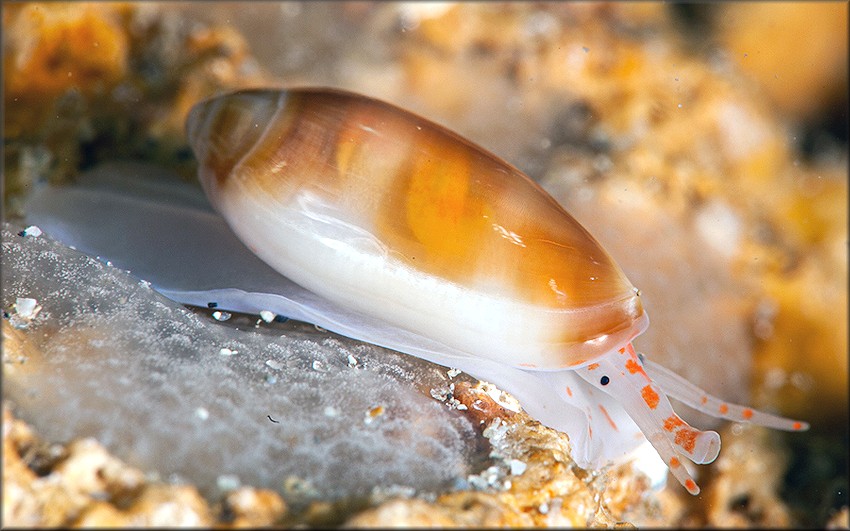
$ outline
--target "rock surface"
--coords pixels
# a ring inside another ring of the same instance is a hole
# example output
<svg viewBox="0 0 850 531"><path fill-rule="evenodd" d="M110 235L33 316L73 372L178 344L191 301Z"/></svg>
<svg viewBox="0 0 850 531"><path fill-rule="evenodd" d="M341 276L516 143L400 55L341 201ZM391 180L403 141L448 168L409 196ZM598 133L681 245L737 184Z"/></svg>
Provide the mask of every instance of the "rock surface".
<svg viewBox="0 0 850 531"><path fill-rule="evenodd" d="M419 491L443 490L464 479L485 456L475 454L477 431L467 418L431 398L429 389L449 386L446 369L411 357L356 342L298 323L255 325L256 319L220 323L169 301L127 273L51 241L48 236L22 237L8 227L3 228L3 307L9 311L9 322L27 348L18 350L7 341L3 394L42 436L57 443L90 436L134 466L166 478L190 481L209 497L243 484L275 490L299 502L369 496L373 489L400 486ZM23 299L35 299L41 310L25 322L17 313Z"/></svg>

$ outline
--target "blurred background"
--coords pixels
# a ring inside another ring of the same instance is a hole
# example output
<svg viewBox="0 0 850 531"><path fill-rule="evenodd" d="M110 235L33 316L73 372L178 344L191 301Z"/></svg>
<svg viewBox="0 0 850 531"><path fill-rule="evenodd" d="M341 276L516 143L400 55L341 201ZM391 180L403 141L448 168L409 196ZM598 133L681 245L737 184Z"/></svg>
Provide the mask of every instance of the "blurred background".
<svg viewBox="0 0 850 531"><path fill-rule="evenodd" d="M503 157L540 182L604 243L644 294L654 323L639 347L659 356L666 365L714 392L812 422L812 433L783 438L788 457L782 496L802 525L822 526L847 504L848 396L847 271L848 7L846 3L619 3L285 2L275 3L5 3L3 7L4 207L6 219L20 214L25 193L37 182L67 183L86 170L109 160L146 160L174 170L191 181L195 165L182 131L186 114L194 102L242 87L334 86L380 98L442 123ZM694 523L738 523L706 509ZM750 500L742 497L732 509L752 520Z"/></svg>

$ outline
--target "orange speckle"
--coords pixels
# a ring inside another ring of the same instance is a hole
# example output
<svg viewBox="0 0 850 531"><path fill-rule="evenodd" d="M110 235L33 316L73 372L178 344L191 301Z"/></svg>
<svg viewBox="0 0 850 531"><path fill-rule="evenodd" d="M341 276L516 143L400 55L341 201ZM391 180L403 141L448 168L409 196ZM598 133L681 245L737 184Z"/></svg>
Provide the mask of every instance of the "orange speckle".
<svg viewBox="0 0 850 531"><path fill-rule="evenodd" d="M692 479L688 478L685 482L685 486L686 488L690 493L695 495L699 493L699 488L696 484Z"/></svg>
<svg viewBox="0 0 850 531"><path fill-rule="evenodd" d="M664 426L663 426L665 430L671 432L678 427L685 424L683 420L674 414L669 417L665 419Z"/></svg>
<svg viewBox="0 0 850 531"><path fill-rule="evenodd" d="M587 366L588 371L589 370L594 370L598 368L599 366L599 364L598 363L594 363Z"/></svg>
<svg viewBox="0 0 850 531"><path fill-rule="evenodd" d="M696 430L688 428L682 428L675 433L675 442L688 453L693 453L695 446L695 441L699 434Z"/></svg>
<svg viewBox="0 0 850 531"><path fill-rule="evenodd" d="M701 404L706 404L708 400L708 397L704 395L703 395L700 400Z"/></svg>
<svg viewBox="0 0 850 531"><path fill-rule="evenodd" d="M592 433L592 427L588 426L588 434L589 438L592 438L593 434Z"/></svg>
<svg viewBox="0 0 850 531"><path fill-rule="evenodd" d="M642 366L637 362L633 359L628 359L625 364L626 369L632 374L640 373L646 376L646 374Z"/></svg>
<svg viewBox="0 0 850 531"><path fill-rule="evenodd" d="M670 459L669 464L670 468L675 468L681 465L681 464L677 457L676 458L675 456Z"/></svg>
<svg viewBox="0 0 850 531"><path fill-rule="evenodd" d="M643 399L649 407L651 409L655 409L659 402L659 395L652 389L651 385L647 385L642 388L641 393Z"/></svg>
<svg viewBox="0 0 850 531"><path fill-rule="evenodd" d="M626 349L624 348L620 348L618 352L621 354L624 354Z"/></svg>
<svg viewBox="0 0 850 531"><path fill-rule="evenodd" d="M719 408L719 412L722 414L726 414L728 411L728 405L724 403L722 404L721 404Z"/></svg>
<svg viewBox="0 0 850 531"><path fill-rule="evenodd" d="M573 394L570 387L568 386L566 386L566 392L571 398L573 395Z"/></svg>
<svg viewBox="0 0 850 531"><path fill-rule="evenodd" d="M744 419L749 420L753 415L753 410L747 408L743 410L742 415Z"/></svg>
<svg viewBox="0 0 850 531"><path fill-rule="evenodd" d="M802 424L799 422L794 422L793 426L792 426L794 430L799 430L802 428Z"/></svg>
<svg viewBox="0 0 850 531"><path fill-rule="evenodd" d="M599 404L599 408L605 416L608 422L615 431L619 431L617 426L608 413L606 409L603 405Z"/></svg>
<svg viewBox="0 0 850 531"><path fill-rule="evenodd" d="M578 360L577 360L568 364L570 367L581 365L587 361L586 359L580 359Z"/></svg>
<svg viewBox="0 0 850 531"><path fill-rule="evenodd" d="M630 343L629 343L626 348L631 357L637 357L637 355L632 344Z"/></svg>

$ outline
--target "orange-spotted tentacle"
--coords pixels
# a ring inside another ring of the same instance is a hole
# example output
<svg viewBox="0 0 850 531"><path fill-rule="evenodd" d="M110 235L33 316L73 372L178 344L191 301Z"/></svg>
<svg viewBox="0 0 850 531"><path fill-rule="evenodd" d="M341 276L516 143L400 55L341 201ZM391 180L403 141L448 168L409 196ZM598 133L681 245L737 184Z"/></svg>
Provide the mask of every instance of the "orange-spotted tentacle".
<svg viewBox="0 0 850 531"><path fill-rule="evenodd" d="M576 370L579 375L593 385L616 398L666 463L677 480L692 494L699 494L699 488L680 460L680 455L698 464L710 463L717 457L720 447L720 438L716 432L699 430L689 425L674 412L664 390L650 378L632 347L628 346L604 357L591 364Z"/></svg>
<svg viewBox="0 0 850 531"><path fill-rule="evenodd" d="M652 379L660 385L668 395L677 399L695 409L715 417L741 422L746 422L780 430L791 431L804 431L809 428L809 424L802 421L781 417L745 406L724 401L708 393L670 370L639 355L639 357Z"/></svg>

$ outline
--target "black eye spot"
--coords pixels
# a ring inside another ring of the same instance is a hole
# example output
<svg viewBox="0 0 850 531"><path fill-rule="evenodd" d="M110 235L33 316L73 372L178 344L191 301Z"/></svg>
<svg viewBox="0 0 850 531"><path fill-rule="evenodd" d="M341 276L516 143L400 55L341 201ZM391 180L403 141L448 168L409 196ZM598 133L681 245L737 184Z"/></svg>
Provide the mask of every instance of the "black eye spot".
<svg viewBox="0 0 850 531"><path fill-rule="evenodd" d="M600 384L604 386L607 385L610 381L609 377L607 376L602 376L600 380Z"/></svg>

